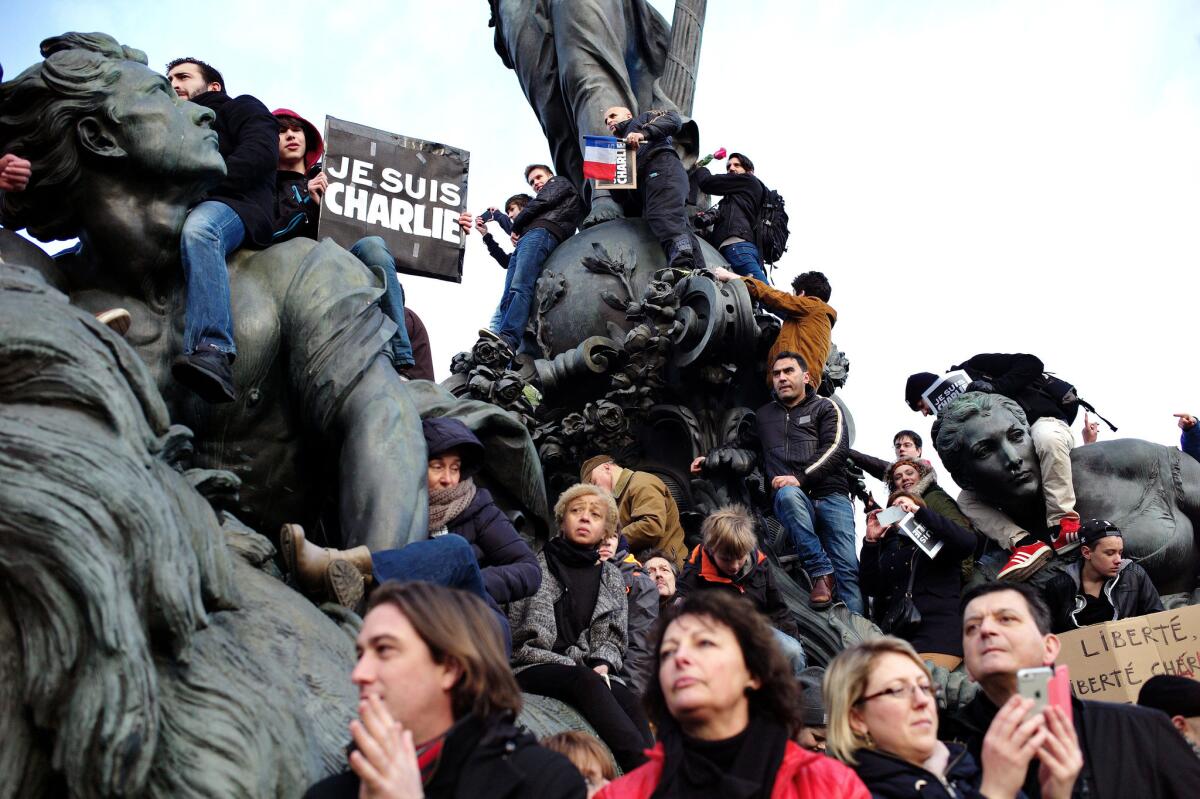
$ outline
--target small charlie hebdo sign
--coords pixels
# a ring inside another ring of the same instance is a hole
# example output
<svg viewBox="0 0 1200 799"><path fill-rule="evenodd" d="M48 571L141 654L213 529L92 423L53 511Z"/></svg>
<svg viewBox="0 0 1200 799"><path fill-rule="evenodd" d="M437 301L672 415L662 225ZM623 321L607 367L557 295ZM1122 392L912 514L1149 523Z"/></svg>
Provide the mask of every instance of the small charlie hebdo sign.
<svg viewBox="0 0 1200 799"><path fill-rule="evenodd" d="M456 147L405 137L328 116L325 134L325 172L330 183L323 199L318 235L322 238L328 236L347 249L364 236L381 236L397 261L397 271L461 283L465 243L456 219L465 206L469 153Z"/></svg>
<svg viewBox="0 0 1200 799"><path fill-rule="evenodd" d="M966 387L971 381L966 372L962 370L956 370L945 375L926 390L922 396L929 404L935 414L940 414L948 404L965 391Z"/></svg>

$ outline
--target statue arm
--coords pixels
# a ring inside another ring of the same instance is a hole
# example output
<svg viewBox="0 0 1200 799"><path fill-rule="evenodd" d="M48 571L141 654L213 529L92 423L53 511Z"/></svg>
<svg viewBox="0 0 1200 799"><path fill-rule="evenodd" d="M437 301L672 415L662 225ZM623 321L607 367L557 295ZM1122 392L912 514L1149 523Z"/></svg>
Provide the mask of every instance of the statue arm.
<svg viewBox="0 0 1200 799"><path fill-rule="evenodd" d="M384 357L376 357L342 403L337 414L335 428L340 434L341 446L338 462L341 529L346 548L364 544L374 551L398 547L426 537L428 524L426 484L426 460L419 413L393 368Z"/></svg>
<svg viewBox="0 0 1200 799"><path fill-rule="evenodd" d="M345 547L367 544L373 550L395 548L424 537L428 519L425 451L420 419L409 390L381 352L396 326L377 309L383 290L381 282L356 258L329 240L318 244L295 242L294 248L311 247L292 275L280 267L277 279L288 281L281 314L281 339L285 344L292 401L300 410L309 436L318 440L326 457L337 459L339 488L339 512ZM290 242L270 249L263 255L289 255Z"/></svg>

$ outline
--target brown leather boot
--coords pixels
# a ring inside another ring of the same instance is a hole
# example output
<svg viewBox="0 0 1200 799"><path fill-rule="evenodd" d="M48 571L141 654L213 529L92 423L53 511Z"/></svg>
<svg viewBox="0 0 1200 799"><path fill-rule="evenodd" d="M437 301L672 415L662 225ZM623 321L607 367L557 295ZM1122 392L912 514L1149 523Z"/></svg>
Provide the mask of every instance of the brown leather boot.
<svg viewBox="0 0 1200 799"><path fill-rule="evenodd" d="M370 551L365 545L346 550L318 547L307 542L303 528L297 524L284 524L279 532L280 548L287 571L293 575L304 593L311 596L331 596L336 599L340 590L331 590L329 575L330 565L335 562L346 562L359 574L364 582L371 578L373 572ZM346 582L343 576L341 583Z"/></svg>
<svg viewBox="0 0 1200 799"><path fill-rule="evenodd" d="M833 600L834 580L832 575L824 575L813 580L812 589L810 595L810 606L816 609L824 609L831 605Z"/></svg>

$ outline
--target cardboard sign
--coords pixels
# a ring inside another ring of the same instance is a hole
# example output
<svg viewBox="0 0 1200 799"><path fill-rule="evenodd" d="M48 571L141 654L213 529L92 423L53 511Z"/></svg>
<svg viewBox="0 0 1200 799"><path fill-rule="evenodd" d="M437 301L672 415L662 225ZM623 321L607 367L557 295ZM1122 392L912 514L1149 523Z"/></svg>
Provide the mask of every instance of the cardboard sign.
<svg viewBox="0 0 1200 799"><path fill-rule="evenodd" d="M1072 691L1080 699L1135 703L1142 685L1151 677L1162 674L1184 676L1200 680L1200 604L1091 626L1059 635L1063 646L1057 662L1069 665Z"/></svg>
<svg viewBox="0 0 1200 799"><path fill-rule="evenodd" d="M637 170L636 163L636 147L618 147L616 151L616 174L614 179L609 182L597 180L595 188L610 190L633 189L637 188L636 174Z"/></svg>
<svg viewBox="0 0 1200 799"><path fill-rule="evenodd" d="M959 395L965 392L965 388L972 381L964 370L957 370L946 374L942 377L923 393L922 398L927 401L935 414L940 414L944 407Z"/></svg>
<svg viewBox="0 0 1200 799"><path fill-rule="evenodd" d="M396 260L397 271L461 283L465 242L456 218L465 207L469 153L457 148L407 137L328 117L325 132L326 153L324 163L329 185L323 199L318 234L319 238L330 237L347 249L364 236L381 236Z"/></svg>

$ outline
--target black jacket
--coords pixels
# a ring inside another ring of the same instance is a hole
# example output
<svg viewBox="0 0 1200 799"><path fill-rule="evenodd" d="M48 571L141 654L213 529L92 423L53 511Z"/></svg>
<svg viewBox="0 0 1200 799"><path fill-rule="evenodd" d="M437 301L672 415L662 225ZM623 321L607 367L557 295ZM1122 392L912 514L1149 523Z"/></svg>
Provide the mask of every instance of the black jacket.
<svg viewBox="0 0 1200 799"><path fill-rule="evenodd" d="M573 234L587 212L583 200L570 180L561 176L553 176L524 208L513 221L513 231L520 235L534 228L546 228L560 243Z"/></svg>
<svg viewBox="0 0 1200 799"><path fill-rule="evenodd" d="M318 162L305 174L289 171L276 171L274 217L272 224L272 243L278 243L295 238L308 238L316 240L320 215L320 205L308 191L307 182L321 171L321 166Z"/></svg>
<svg viewBox="0 0 1200 799"><path fill-rule="evenodd" d="M503 250L495 239L490 233L485 233L482 237L490 256L505 269L507 269L511 258L511 254Z"/></svg>
<svg viewBox="0 0 1200 799"><path fill-rule="evenodd" d="M833 400L819 395L807 385L805 398L797 405L789 409L777 400L759 408L756 415L758 432L763 456L763 464L769 481L778 476L792 475L799 479L802 488L811 498L850 493L845 467L849 448L847 428L841 409Z"/></svg>
<svg viewBox="0 0 1200 799"><path fill-rule="evenodd" d="M1074 420L1069 419L1061 406L1039 387L1045 370L1043 362L1035 356L1021 353L1015 354L992 353L976 355L961 364L951 367L951 371L961 369L965 371L972 380L985 380L991 383L995 393L1011 398L1019 404L1025 412L1030 425L1042 417L1058 418L1069 424Z"/></svg>
<svg viewBox="0 0 1200 799"><path fill-rule="evenodd" d="M238 214L246 230L245 243L264 248L272 243L275 179L278 156L279 129L277 121L259 100L249 94L232 98L223 91L208 91L191 98L192 102L213 110L217 114L212 128L218 135L220 152L225 160L228 174L204 199L219 201L228 205Z"/></svg>
<svg viewBox="0 0 1200 799"><path fill-rule="evenodd" d="M535 595L541 583L541 571L535 555L485 488L479 487L471 504L447 524L448 532L460 535L471 544L489 594L501 605ZM421 422L427 450L431 456L453 450L458 452L463 461L463 477L472 476L483 464L484 446L463 422L449 418L429 418Z"/></svg>
<svg viewBox="0 0 1200 799"><path fill-rule="evenodd" d="M756 243L754 224L760 214L766 187L758 178L751 174L728 173L714 176L705 166L695 172L695 179L699 189L707 193L724 197L718 206L719 214L711 232L706 238L714 247L718 247L728 238L735 237Z"/></svg>
<svg viewBox="0 0 1200 799"><path fill-rule="evenodd" d="M858 763L854 769L874 799L974 799L982 796L978 790L982 777L981 768L963 745L952 743L947 745L950 751L950 757L945 774L938 775L890 754L873 749L863 748L854 752ZM952 786L953 792L946 787L946 783Z"/></svg>
<svg viewBox="0 0 1200 799"><path fill-rule="evenodd" d="M731 578L720 570L703 545L699 545L690 554L677 581L676 596L682 598L692 591L713 589L732 591L745 597L762 613L767 617L775 628L799 640L800 636L798 627L790 610L784 601L771 572L771 565L767 557L757 550L750 552L745 566L739 575Z"/></svg>
<svg viewBox="0 0 1200 799"><path fill-rule="evenodd" d="M587 791L583 778L566 757L539 746L533 736L503 719L483 721L470 717L455 726L446 740L440 762L424 791L425 799L527 799L585 799ZM358 799L360 783L356 774L349 771L317 782L304 794L304 799Z"/></svg>
<svg viewBox="0 0 1200 799"><path fill-rule="evenodd" d="M682 119L677 111L648 111L618 124L615 132L618 137L625 137L634 132L644 134L645 140L637 149L637 161L639 175L651 162L659 154L669 154L678 159L671 136L678 132L682 126ZM639 187L645 184L639 178Z"/></svg>
<svg viewBox="0 0 1200 799"><path fill-rule="evenodd" d="M917 651L962 656L961 614L959 608L962 589L961 563L963 559L973 553L976 541L974 534L935 512L923 507L914 514L915 520L926 527L937 538L944 542L942 549L932 561L907 536L892 530L876 543L864 541L860 557L860 587L875 598L875 621L882 619L891 601L901 597L907 588L911 567L916 569L913 585L913 601L921 615L921 622L915 634L908 639Z"/></svg>
<svg viewBox="0 0 1200 799"><path fill-rule="evenodd" d="M1110 702L1084 701L1072 698L1073 719L1085 764L1076 781L1072 796L1076 799L1195 799L1200 781L1200 762L1164 713L1152 709ZM997 712L996 707L981 690L971 702L954 712L943 714L938 737L964 743L973 756L979 761L983 739ZM1038 760L1030 763L1023 789L1026 796L1039 799Z"/></svg>
<svg viewBox="0 0 1200 799"><path fill-rule="evenodd" d="M1157 591L1147 574L1141 566L1129 560L1122 560L1117 575L1104 583L1102 593L1107 597L1115 612L1112 620L1132 617L1160 611L1164 609ZM1056 634L1080 628L1075 616L1085 605L1081 585L1083 560L1077 560L1053 577L1043 590L1044 596L1051 612L1053 630Z"/></svg>
<svg viewBox="0 0 1200 799"><path fill-rule="evenodd" d="M534 595L541 583L541 572L534 553L519 535L509 519L497 505L487 489L480 487L468 507L448 523L448 531L463 537L471 544L480 568L486 589L497 603L503 604Z"/></svg>

